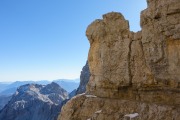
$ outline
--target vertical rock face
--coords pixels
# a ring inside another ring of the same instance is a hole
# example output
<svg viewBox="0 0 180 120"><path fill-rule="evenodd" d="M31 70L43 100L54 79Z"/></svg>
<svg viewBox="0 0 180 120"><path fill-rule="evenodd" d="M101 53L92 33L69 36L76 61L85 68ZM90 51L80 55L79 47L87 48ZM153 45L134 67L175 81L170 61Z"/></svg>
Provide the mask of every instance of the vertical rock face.
<svg viewBox="0 0 180 120"><path fill-rule="evenodd" d="M124 120L127 114L138 113L137 120L180 120L180 0L147 0L148 4L148 8L141 13L141 24L142 30L136 33L130 32L129 29L128 21L119 13L112 12L104 15L102 20L96 20L88 26L86 34L91 45L88 58L90 73L91 73L90 80L88 83L86 93L75 97L71 100L63 107L59 120Z"/></svg>
<svg viewBox="0 0 180 120"><path fill-rule="evenodd" d="M76 92L76 94L80 94L85 92L86 90L86 86L89 80L90 77L89 66L87 61L86 64L83 68L81 72L80 79L80 84Z"/></svg>
<svg viewBox="0 0 180 120"><path fill-rule="evenodd" d="M115 96L111 89L117 90L121 87L125 87L130 85L131 83L131 79L129 66L130 52L130 46L131 42L128 22L124 18L121 14L112 12L105 15L103 15L103 20L97 20L92 23L88 28L86 34L90 42L91 48L90 47L88 62L89 62L90 70L91 75L89 84L87 89L88 93L93 94L104 97L107 96Z"/></svg>
<svg viewBox="0 0 180 120"><path fill-rule="evenodd" d="M172 0L174 1L168 0L149 0L148 3L149 8L147 10L143 11L141 16L142 36L142 42L145 61L147 66L151 71L155 78L156 82L162 86L168 86L174 88L176 88L180 86L178 84L180 80L179 74L180 72L180 18L180 2L177 0Z"/></svg>

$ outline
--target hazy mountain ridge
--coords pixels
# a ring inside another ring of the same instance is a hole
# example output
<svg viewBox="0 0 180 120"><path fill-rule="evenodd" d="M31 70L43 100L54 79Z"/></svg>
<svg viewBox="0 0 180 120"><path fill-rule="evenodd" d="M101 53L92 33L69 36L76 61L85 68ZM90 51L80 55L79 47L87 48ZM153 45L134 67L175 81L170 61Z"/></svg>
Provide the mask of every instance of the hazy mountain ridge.
<svg viewBox="0 0 180 120"><path fill-rule="evenodd" d="M52 81L58 84L64 88L64 89L70 93L71 92L75 89L77 89L79 85L80 81L79 79L74 80L60 79L58 80L57 80Z"/></svg>
<svg viewBox="0 0 180 120"><path fill-rule="evenodd" d="M14 94L14 93L19 86L27 84L31 84L31 83L35 84L39 84L46 85L51 83L52 81L44 80L40 80L42 81L24 81L8 82L0 82L0 95L10 95ZM79 84L79 79L72 80L68 79L60 79L56 80L53 80L54 83L55 82L58 84L67 91L70 92L77 88Z"/></svg>

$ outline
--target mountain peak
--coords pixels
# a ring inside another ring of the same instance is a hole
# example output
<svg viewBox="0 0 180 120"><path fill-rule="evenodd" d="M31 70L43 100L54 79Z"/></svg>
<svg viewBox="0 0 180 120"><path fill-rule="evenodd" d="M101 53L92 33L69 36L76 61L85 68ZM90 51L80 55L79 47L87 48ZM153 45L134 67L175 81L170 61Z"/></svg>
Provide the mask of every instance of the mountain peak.
<svg viewBox="0 0 180 120"><path fill-rule="evenodd" d="M14 95L7 105L4 107L0 113L0 119L6 119L10 120L15 119L21 120L32 118L31 120L43 120L49 118L48 120L55 120L61 108L63 101L68 98L68 93L56 83L52 82L52 83L47 85L29 84L23 85L19 87Z"/></svg>
<svg viewBox="0 0 180 120"><path fill-rule="evenodd" d="M49 94L54 93L58 94L67 93L67 91L65 90L56 83L55 82L51 82L53 83L47 85L40 90L40 93L45 94Z"/></svg>

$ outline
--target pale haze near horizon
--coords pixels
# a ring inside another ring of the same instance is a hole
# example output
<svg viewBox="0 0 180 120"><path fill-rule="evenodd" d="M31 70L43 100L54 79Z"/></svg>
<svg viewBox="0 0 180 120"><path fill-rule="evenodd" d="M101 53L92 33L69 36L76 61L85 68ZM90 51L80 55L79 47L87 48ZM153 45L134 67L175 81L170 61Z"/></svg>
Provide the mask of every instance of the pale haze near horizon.
<svg viewBox="0 0 180 120"><path fill-rule="evenodd" d="M79 78L82 68L86 62L89 48L89 44L85 34L86 29L88 25L96 19L101 19L103 14L113 11L117 12L121 12L130 23L130 29L133 31L140 31L140 24L139 26L140 19L140 12L147 7L146 0L118 0L91 0L87 1L81 0L74 1L70 0L55 0L51 1L45 0L33 0L29 1L19 0L14 1L12 0L1 0L0 3L0 54L0 82L16 81L37 80L44 80L67 79L74 79Z"/></svg>

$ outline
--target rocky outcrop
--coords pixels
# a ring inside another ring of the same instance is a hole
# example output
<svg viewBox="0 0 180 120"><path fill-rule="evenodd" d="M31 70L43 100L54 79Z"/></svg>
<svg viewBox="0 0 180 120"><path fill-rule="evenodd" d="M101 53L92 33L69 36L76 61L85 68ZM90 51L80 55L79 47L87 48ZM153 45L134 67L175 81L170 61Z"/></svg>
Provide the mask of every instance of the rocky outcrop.
<svg viewBox="0 0 180 120"><path fill-rule="evenodd" d="M82 94L84 95L78 95L70 100L63 108L58 120L128 120L130 119L125 119L125 115L132 113L137 113L140 115L135 119L132 120L179 120L179 114L178 107L176 106L163 105L159 105L154 103L149 103L134 101L119 99L113 99L97 97L97 96L86 95Z"/></svg>
<svg viewBox="0 0 180 120"><path fill-rule="evenodd" d="M119 13L113 12L103 15L103 20L96 20L88 26L86 34L91 45L88 58L89 67L91 75L87 87L86 93L73 97L63 108L58 120L125 120L128 113L129 114L137 113L136 120L180 120L180 33L180 4L179 0L147 0L148 4L148 8L141 13L141 24L142 30L136 33L130 32L128 21Z"/></svg>
<svg viewBox="0 0 180 120"><path fill-rule="evenodd" d="M59 113L64 100L68 98L68 93L57 84L53 82L53 83L47 85L29 84L24 85L19 87L14 95L7 105L0 111L0 120L56 120Z"/></svg>
<svg viewBox="0 0 180 120"><path fill-rule="evenodd" d="M81 72L80 79L80 84L77 90L76 94L80 94L85 92L86 90L86 86L89 80L90 76L90 74L88 62L86 62L86 64L83 68Z"/></svg>

